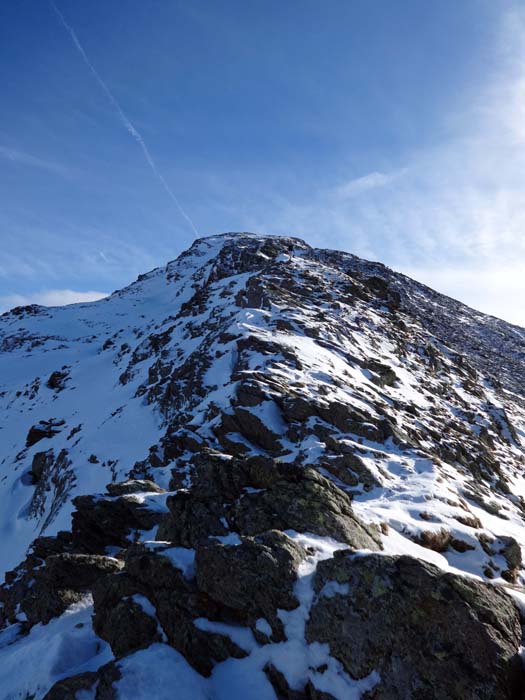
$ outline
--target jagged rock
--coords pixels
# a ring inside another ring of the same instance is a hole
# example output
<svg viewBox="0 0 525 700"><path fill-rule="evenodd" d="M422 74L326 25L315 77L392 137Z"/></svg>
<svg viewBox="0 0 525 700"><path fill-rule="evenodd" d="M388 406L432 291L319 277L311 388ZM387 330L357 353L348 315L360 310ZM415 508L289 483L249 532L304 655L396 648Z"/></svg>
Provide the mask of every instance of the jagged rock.
<svg viewBox="0 0 525 700"><path fill-rule="evenodd" d="M153 643L161 640L156 620L144 611L140 604L136 602L130 597L120 599L115 605L108 608L98 606L94 624L94 629L100 637L109 643L116 658L120 658L134 651L148 647Z"/></svg>
<svg viewBox="0 0 525 700"><path fill-rule="evenodd" d="M519 569L522 565L522 557L521 548L518 543L513 537L507 536L500 536L499 540L502 544L500 551L507 563L507 569L502 572L502 577L512 583L516 582Z"/></svg>
<svg viewBox="0 0 525 700"><path fill-rule="evenodd" d="M276 454L282 450L282 446L279 440L279 436L266 426L260 418L253 413L246 409L241 407L234 407L234 415L224 414L220 428L215 428L215 434L219 437L223 435L227 436L228 433L239 433L248 440L257 446L271 453Z"/></svg>
<svg viewBox="0 0 525 700"><path fill-rule="evenodd" d="M71 533L61 531L54 537L40 537L33 542L25 559L15 570L6 572L4 585L0 586L0 629L8 624L15 624L18 620L18 615L23 605L30 605L34 597L53 598L53 592L46 593L47 585L34 587L37 581L42 579L41 570L45 563L45 559L53 555L70 552L72 547ZM68 598L74 603L77 596L68 594L64 597L64 605L68 605ZM63 604L59 602L49 604L51 609L61 610ZM27 622L28 627L33 623ZM37 613L34 619L38 619Z"/></svg>
<svg viewBox="0 0 525 700"><path fill-rule="evenodd" d="M259 456L245 459L227 459L210 455L197 462L193 488L168 497L167 502L170 513L160 524L157 536L158 541L168 541L181 546L194 547L209 535L225 535L228 531L225 519L234 530L244 535L254 536L272 529L306 531L330 536L357 548L380 549L380 539L376 528L364 525L353 513L349 496L330 481L311 468L305 468Z"/></svg>
<svg viewBox="0 0 525 700"><path fill-rule="evenodd" d="M63 420L59 421L52 419L47 421L43 420L36 425L33 425L29 430L26 439L25 447L30 447L45 438L50 438L56 435L61 431L62 427L65 423Z"/></svg>
<svg viewBox="0 0 525 700"><path fill-rule="evenodd" d="M55 459L53 449L50 450L36 453L34 454L31 466L31 476L34 484L38 483L41 479L45 471L49 470Z"/></svg>
<svg viewBox="0 0 525 700"><path fill-rule="evenodd" d="M327 456L318 460L317 466L325 469L331 474L348 486L354 487L361 483L366 491L380 485L380 483L367 467L361 458L352 453L342 453L344 454L333 456Z"/></svg>
<svg viewBox="0 0 525 700"><path fill-rule="evenodd" d="M20 602L20 606L31 625L41 622L46 623L54 617L61 615L70 605L81 600L99 578L119 570L123 567L122 563L115 559L102 556L65 553L49 556L42 567L36 570L34 574L34 581L29 582L24 597Z"/></svg>
<svg viewBox="0 0 525 700"><path fill-rule="evenodd" d="M518 610L510 597L500 589L474 580L443 572L433 565L405 556L400 557L371 555L354 557L340 551L332 559L320 563L314 581L317 596L307 624L307 640L329 644L331 652L354 678L363 678L375 669L382 679L371 695L375 700L415 700L423 697L435 700L518 700L524 673L518 655L521 633ZM333 581L337 584L334 592L323 588Z"/></svg>
<svg viewBox="0 0 525 700"><path fill-rule="evenodd" d="M384 278L379 276L374 275L367 277L363 280L364 285L370 289L373 290L376 295L383 299L387 299L389 291L389 287L388 282Z"/></svg>
<svg viewBox="0 0 525 700"><path fill-rule="evenodd" d="M402 442L407 442L407 437L386 417L377 418L348 404L340 402L317 403L316 410L317 415L327 423L332 425L342 432L357 435L379 443L384 441L390 437Z"/></svg>
<svg viewBox="0 0 525 700"><path fill-rule="evenodd" d="M370 370L373 374L371 381L381 387L390 386L394 386L398 380L398 378L394 370L387 365L376 360L369 360L364 365L366 369Z"/></svg>
<svg viewBox="0 0 525 700"><path fill-rule="evenodd" d="M237 385L236 392L236 401L240 406L249 407L253 407L259 405L264 401L268 399L268 394L263 385L256 381L252 380L244 380Z"/></svg>
<svg viewBox="0 0 525 700"><path fill-rule="evenodd" d="M231 504L245 496L245 489L263 489L282 479L284 474L297 471L297 467L292 467L268 457L260 455L246 458L232 458L211 452L204 452L195 456L192 461L194 468L191 491L180 491L176 494L167 498L167 505L171 513L164 517L159 527L156 538L160 541L169 541L180 546L194 547L210 535L224 535L229 532L224 520L227 515L227 504Z"/></svg>
<svg viewBox="0 0 525 700"><path fill-rule="evenodd" d="M49 377L46 383L47 387L55 391L62 391L65 387L65 383L69 375L67 371L60 371L56 370Z"/></svg>
<svg viewBox="0 0 525 700"><path fill-rule="evenodd" d="M281 479L265 490L255 493L248 493L228 511L233 529L246 535L256 535L270 529L286 530L291 529L301 532L308 532L331 537L358 549L364 548L374 550L381 549L380 538L377 530L362 523L352 511L351 502L347 494L311 468L294 468L290 465L287 472L283 470Z"/></svg>
<svg viewBox="0 0 525 700"><path fill-rule="evenodd" d="M342 457L336 465L336 469L335 476L346 482L341 473L341 467L343 467L351 472L355 477L356 483L362 483L365 490L369 490L377 486L381 485L379 481L356 451L356 448L327 436L325 442L327 449ZM353 486L356 484L352 480L349 484Z"/></svg>
<svg viewBox="0 0 525 700"><path fill-rule="evenodd" d="M31 546L31 549L35 556L43 560L52 555L71 552L73 547L72 542L72 534L68 531L59 531L56 536L41 536L34 540Z"/></svg>
<svg viewBox="0 0 525 700"><path fill-rule="evenodd" d="M156 536L157 541L168 541L178 546L189 547L194 547L199 544L201 540L211 535L225 535L229 531L222 520L224 514L222 504L210 498L200 498L187 491L182 491L168 498L167 503L170 513L164 516L161 521Z"/></svg>
<svg viewBox="0 0 525 700"><path fill-rule="evenodd" d="M202 438L195 433L188 430L179 429L171 433L168 432L161 441L164 449L165 458L169 461L179 457L187 451L192 452L197 452L204 448L205 444Z"/></svg>
<svg viewBox="0 0 525 700"><path fill-rule="evenodd" d="M297 467L288 465L265 455L257 455L240 458L231 458L225 455L210 452L194 456L192 463L195 468L192 478L192 494L204 498L220 499L225 502L233 502L241 496L246 488L262 489L270 486L281 479L283 474L297 471Z"/></svg>
<svg viewBox="0 0 525 700"><path fill-rule="evenodd" d="M107 546L125 547L129 544L128 535L135 530L148 530L161 522L163 516L161 512L150 510L132 494L116 497L90 496L79 496L72 500L76 508L72 516L72 533L74 546L81 552L90 553L103 553Z"/></svg>
<svg viewBox="0 0 525 700"><path fill-rule="evenodd" d="M360 672L376 669L381 685L365 694L371 698L402 697L413 680L420 698L432 698L454 682L450 697L501 697L498 688L516 632L500 599L481 598L477 588L462 589L428 565L412 564L420 573L407 575L408 565L399 565L385 594L376 579L389 571L391 556L378 559L383 569L356 578L355 592L344 579L317 591L310 621L329 642L315 636L301 680L288 665L288 652L303 643L293 637L310 604L288 613L291 646L262 648L284 638L279 614L315 577L306 575L294 589L297 563L282 532L268 542L268 530L279 527L336 539L351 548L380 549L379 528L364 525L351 508L354 495L363 518L384 519L380 527L388 544L411 536L416 515L432 524L419 543L463 552L453 563L501 581L523 583L517 523L524 516L523 481L524 336L521 329L480 314L378 264L333 251L316 250L291 239L232 234L197 242L179 260L149 273L100 304L1 316L0 354L14 370L6 373L0 404L7 418L0 458L0 490L8 567L14 550L27 551L29 532L46 532L55 515L67 516L69 494L102 489L110 479L109 495L79 497L71 534L39 538L0 590L0 624L17 623L20 646L33 623L61 613L70 603L93 592L95 628L120 657L162 638L205 675L220 661L230 659L218 672L237 673L233 658L246 653L232 642L221 623L252 632L260 646L252 653L276 660L266 671L278 698L310 700L324 696L311 683L322 680L328 685L336 664L325 656L329 647ZM94 686L79 688L89 677L56 684L66 693L104 700L117 692L99 671ZM111 573L78 557L109 552L118 557L119 565ZM141 497L140 492L161 490L146 481L165 483L171 469L170 495ZM75 356L75 383L62 376L48 376L51 366L64 370ZM308 564L329 553L319 545L308 549ZM52 418L27 428L41 416L54 416L59 409L68 426ZM319 567L320 571L348 558L346 553ZM469 515L469 494L482 508ZM15 651L9 646L0 651L0 661ZM39 378L24 373L47 367Z"/></svg>
<svg viewBox="0 0 525 700"><path fill-rule="evenodd" d="M120 571L123 567L123 563L117 559L108 556L71 553L62 553L48 556L45 562L45 567L41 570L40 574L52 588L73 588L82 590L89 589L103 575Z"/></svg>
<svg viewBox="0 0 525 700"><path fill-rule="evenodd" d="M66 500L75 481L68 450L63 448L55 458L53 450L48 451L45 455L33 462L32 469L37 469L37 474L32 480L36 486L28 508L28 514L32 517L43 517L42 529L44 530L53 521L61 507Z"/></svg>
<svg viewBox="0 0 525 700"><path fill-rule="evenodd" d="M285 396L278 401L284 418L288 421L304 422L317 413L313 402L299 396Z"/></svg>
<svg viewBox="0 0 525 700"><path fill-rule="evenodd" d="M297 575L297 568L306 554L303 548L283 533L271 530L254 538L242 538L242 543L237 545L226 545L215 542L199 547L196 552L195 567L197 585L215 601L233 609L243 611L254 621L258 618L266 618L274 629L273 641L281 641L284 637L284 628L277 614L277 609L292 610L299 604L293 592L293 588Z"/></svg>
<svg viewBox="0 0 525 700"><path fill-rule="evenodd" d="M163 489L154 482L150 480L143 480L135 479L122 482L114 482L107 484L106 489L110 496L120 496L138 493L148 492L163 493L166 491Z"/></svg>
<svg viewBox="0 0 525 700"><path fill-rule="evenodd" d="M106 664L94 672L86 672L58 681L53 686L43 698L43 700L79 700L86 697L92 698L92 700L117 700L117 690L113 684L121 678L121 673L116 663L112 661Z"/></svg>
<svg viewBox="0 0 525 700"><path fill-rule="evenodd" d="M117 655L128 653L151 642L159 632L157 625L153 626L153 618L136 609L132 596L141 594L153 605L160 628L166 634L167 642L185 656L191 665L204 675L209 675L215 662L231 657L241 658L247 654L224 635L207 632L198 628L194 623L197 618L228 619L238 623L239 615L233 610L228 610L198 590L194 580L188 580L162 551L150 551L138 545L127 551L124 570L120 574L106 577L98 581L93 589L93 596L95 613L93 623L96 633L108 642Z"/></svg>

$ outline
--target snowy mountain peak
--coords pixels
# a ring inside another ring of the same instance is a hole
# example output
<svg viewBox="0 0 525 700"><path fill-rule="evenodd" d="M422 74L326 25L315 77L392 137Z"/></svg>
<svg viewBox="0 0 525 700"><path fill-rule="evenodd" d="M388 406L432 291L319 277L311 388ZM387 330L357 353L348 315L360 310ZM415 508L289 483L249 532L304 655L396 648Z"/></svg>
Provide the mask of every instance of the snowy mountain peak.
<svg viewBox="0 0 525 700"><path fill-rule="evenodd" d="M136 683L152 683L151 665L167 687L179 684L183 698L415 698L410 686L437 698L516 698L521 636L519 612L505 590L519 597L524 578L522 555L525 509L525 330L475 311L381 265L342 252L314 249L298 238L228 233L197 240L180 257L98 302L53 308L23 306L0 317L0 399L4 420L0 429L1 561L7 582L1 590L0 683L8 698L96 698L143 699ZM43 666L23 680L4 671L14 658L25 659L43 653ZM67 639L74 650L65 661L57 651ZM453 665L467 654L470 671ZM386 615L390 637L380 632Z"/></svg>

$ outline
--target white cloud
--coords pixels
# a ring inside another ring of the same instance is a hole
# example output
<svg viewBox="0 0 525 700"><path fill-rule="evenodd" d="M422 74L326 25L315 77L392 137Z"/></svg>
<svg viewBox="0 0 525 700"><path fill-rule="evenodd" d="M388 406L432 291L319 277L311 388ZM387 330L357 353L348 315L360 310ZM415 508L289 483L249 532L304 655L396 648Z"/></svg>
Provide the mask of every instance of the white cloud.
<svg viewBox="0 0 525 700"><path fill-rule="evenodd" d="M47 170L65 176L69 175L70 173L69 169L57 163L41 159L30 154L6 147L0 145L0 157L13 163Z"/></svg>
<svg viewBox="0 0 525 700"><path fill-rule="evenodd" d="M470 90L462 103L443 105L443 119L448 137L440 142L399 156L398 162L390 162L390 172L374 171L362 177L322 187L305 202L286 202L278 195L270 212L255 208L251 221L253 228L278 233L293 231L319 246L345 249L362 257L381 261L396 269L409 270L411 276L481 310L517 323L525 324L525 271L520 262L525 259L525 12L514 9L502 15L499 38L494 47L494 70L484 73L482 83Z"/></svg>
<svg viewBox="0 0 525 700"><path fill-rule="evenodd" d="M43 290L28 295L15 294L0 296L0 312L4 312L17 306L21 306L35 304L46 306L61 306L70 304L96 301L107 296L107 293L96 291L87 291L83 292L69 289L54 289L50 290Z"/></svg>
<svg viewBox="0 0 525 700"><path fill-rule="evenodd" d="M356 196L362 193L385 186L394 181L400 175L397 173L388 174L380 172L373 172L361 177L355 178L337 187L335 191L336 196L344 199Z"/></svg>
<svg viewBox="0 0 525 700"><path fill-rule="evenodd" d="M438 291L460 300L472 307L497 317L503 317L509 322L525 327L525 305L523 301L523 281L525 277L525 261L517 261L504 266L495 266L483 265L479 267L471 267L467 269L463 267L438 268L413 268L400 266L400 270L412 278L418 279Z"/></svg>

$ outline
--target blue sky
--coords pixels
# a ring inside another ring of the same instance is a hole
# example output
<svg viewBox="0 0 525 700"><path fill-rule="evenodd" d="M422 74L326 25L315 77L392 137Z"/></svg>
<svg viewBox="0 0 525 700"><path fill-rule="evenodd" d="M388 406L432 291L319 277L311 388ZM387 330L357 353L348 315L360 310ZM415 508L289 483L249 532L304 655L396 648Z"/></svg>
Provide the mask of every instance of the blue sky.
<svg viewBox="0 0 525 700"><path fill-rule="evenodd" d="M280 1L202 0L107 0L87 3L59 0L55 4L75 33L85 56L48 1L8 0L0 4L0 82L3 88L0 115L0 308L33 301L52 304L92 298L130 283L138 274L175 257L199 235L238 230L298 235L314 245L341 249L381 261L479 309L525 326L525 12L521 3L486 0L380 0ZM85 61L89 62L114 99L113 103Z"/></svg>

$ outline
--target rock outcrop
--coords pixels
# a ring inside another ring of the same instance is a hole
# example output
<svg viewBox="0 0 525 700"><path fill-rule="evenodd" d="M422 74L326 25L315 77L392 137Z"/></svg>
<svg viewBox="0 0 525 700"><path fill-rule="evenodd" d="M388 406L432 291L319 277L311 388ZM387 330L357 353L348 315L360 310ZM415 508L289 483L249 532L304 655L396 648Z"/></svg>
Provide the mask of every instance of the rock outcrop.
<svg viewBox="0 0 525 700"><path fill-rule="evenodd" d="M373 700L417 700L422 697L440 700L487 700L495 698L522 698L524 671L518 651L522 634L518 609L509 596L501 590L475 580L440 571L437 567L407 556L350 555L339 551L333 558L319 564L314 583L317 598L312 608L306 631L307 640L328 643L332 654L341 661L351 677L362 678L376 670L382 678L372 693Z"/></svg>

